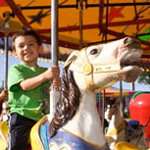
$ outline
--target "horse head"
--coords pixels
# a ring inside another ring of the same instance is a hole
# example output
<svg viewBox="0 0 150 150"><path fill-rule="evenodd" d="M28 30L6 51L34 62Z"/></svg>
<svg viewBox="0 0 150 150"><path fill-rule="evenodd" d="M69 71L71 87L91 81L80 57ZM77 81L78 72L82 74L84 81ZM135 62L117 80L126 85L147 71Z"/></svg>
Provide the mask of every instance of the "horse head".
<svg viewBox="0 0 150 150"><path fill-rule="evenodd" d="M106 118L107 122L110 122L112 118L112 116L116 114L116 116L119 112L120 114L120 109L119 104L120 106L119 99L115 98L106 98L105 114L105 120Z"/></svg>
<svg viewBox="0 0 150 150"><path fill-rule="evenodd" d="M101 44L88 47L80 51L76 51L72 53L68 59L65 64L65 67L69 65L69 70L72 70L74 75L75 81L80 87L81 90L87 90L87 88L91 90L100 89L104 89L109 86L120 80L122 80L128 82L132 82L136 80L138 76L140 71L139 67L132 65L137 59L141 57L142 53L142 48L141 50L140 42L135 39L128 37L109 43L105 44Z"/></svg>

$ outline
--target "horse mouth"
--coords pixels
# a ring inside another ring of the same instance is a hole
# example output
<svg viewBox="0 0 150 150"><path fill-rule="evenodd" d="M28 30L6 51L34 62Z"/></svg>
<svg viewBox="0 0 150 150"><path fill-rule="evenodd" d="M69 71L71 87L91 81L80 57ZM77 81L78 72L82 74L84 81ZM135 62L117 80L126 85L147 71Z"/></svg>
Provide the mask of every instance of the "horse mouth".
<svg viewBox="0 0 150 150"><path fill-rule="evenodd" d="M121 67L122 69L126 67L127 67L131 66L129 67L133 66L131 67L137 66L138 68L137 62L136 64L136 60L135 62L121 62Z"/></svg>
<svg viewBox="0 0 150 150"><path fill-rule="evenodd" d="M137 79L139 75L141 70L140 71L140 67L136 64L138 63L136 63L139 58L140 58L142 54L142 50L138 51L139 52L135 51L135 53L129 54L127 54L125 58L124 56L121 62L121 70L119 72L119 74L118 74L121 79L122 80L128 82L133 82Z"/></svg>
<svg viewBox="0 0 150 150"><path fill-rule="evenodd" d="M122 55L121 64L122 69L123 67L132 66L137 66L137 65L136 61L141 57L143 52L140 46L140 44L138 47L134 48L132 48L132 50L127 52L123 57Z"/></svg>

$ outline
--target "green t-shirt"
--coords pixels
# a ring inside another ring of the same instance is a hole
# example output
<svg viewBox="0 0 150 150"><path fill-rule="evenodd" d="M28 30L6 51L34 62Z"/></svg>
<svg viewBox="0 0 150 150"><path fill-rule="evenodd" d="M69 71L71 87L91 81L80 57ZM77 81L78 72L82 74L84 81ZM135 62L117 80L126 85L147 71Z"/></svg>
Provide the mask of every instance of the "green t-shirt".
<svg viewBox="0 0 150 150"><path fill-rule="evenodd" d="M33 120L37 121L42 118L45 114L49 113L49 96L47 93L47 91L50 85L48 81L43 83L34 89L29 91L24 91L20 88L19 83L24 80L30 78L34 77L42 73L47 70L47 68L37 67L30 67L22 63L20 64L16 64L11 67L9 72L8 79L8 83L9 97L8 104L10 107L10 112L13 113L15 112L23 116Z"/></svg>

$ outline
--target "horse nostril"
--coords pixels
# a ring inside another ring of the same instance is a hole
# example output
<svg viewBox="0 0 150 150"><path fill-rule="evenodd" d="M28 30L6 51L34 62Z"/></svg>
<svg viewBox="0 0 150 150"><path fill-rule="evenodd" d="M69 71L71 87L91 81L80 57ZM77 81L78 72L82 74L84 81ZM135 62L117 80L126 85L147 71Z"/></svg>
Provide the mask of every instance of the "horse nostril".
<svg viewBox="0 0 150 150"><path fill-rule="evenodd" d="M127 36L124 40L124 42L125 46L129 46L127 47L135 45L139 47L141 43L140 42L139 40L128 37Z"/></svg>

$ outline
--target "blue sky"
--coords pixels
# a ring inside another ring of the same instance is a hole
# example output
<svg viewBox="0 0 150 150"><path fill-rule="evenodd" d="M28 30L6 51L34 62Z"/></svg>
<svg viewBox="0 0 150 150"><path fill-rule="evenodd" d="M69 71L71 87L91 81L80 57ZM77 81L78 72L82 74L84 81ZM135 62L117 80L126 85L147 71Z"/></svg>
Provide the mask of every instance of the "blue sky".
<svg viewBox="0 0 150 150"><path fill-rule="evenodd" d="M5 55L3 55L1 49L0 52L0 88L2 85L3 80L4 82L4 66L5 66L4 64L5 60L4 62ZM138 84L136 80L135 85L135 91L150 91L150 86L143 84ZM9 54L8 61L8 72L10 67L10 66L17 63L20 63L20 60L15 58L14 56L10 56ZM41 66L46 67L50 67L51 65L50 61L48 62L45 61L44 63L41 59L41 61L38 61L38 65ZM122 88L125 90L127 90L131 89L131 85L132 84L123 82ZM118 81L117 83L112 86L118 88L119 88L119 84L120 84ZM61 62L60 67L61 73L62 75L62 68L63 64Z"/></svg>

